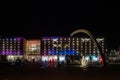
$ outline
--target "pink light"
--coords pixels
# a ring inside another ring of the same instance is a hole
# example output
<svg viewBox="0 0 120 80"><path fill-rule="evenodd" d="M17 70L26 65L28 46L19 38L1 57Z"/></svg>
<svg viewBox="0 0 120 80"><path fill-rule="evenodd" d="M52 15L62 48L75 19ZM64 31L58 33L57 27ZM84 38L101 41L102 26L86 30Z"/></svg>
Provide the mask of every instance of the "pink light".
<svg viewBox="0 0 120 80"><path fill-rule="evenodd" d="M103 62L102 58L103 57L99 56L99 61L102 62Z"/></svg>

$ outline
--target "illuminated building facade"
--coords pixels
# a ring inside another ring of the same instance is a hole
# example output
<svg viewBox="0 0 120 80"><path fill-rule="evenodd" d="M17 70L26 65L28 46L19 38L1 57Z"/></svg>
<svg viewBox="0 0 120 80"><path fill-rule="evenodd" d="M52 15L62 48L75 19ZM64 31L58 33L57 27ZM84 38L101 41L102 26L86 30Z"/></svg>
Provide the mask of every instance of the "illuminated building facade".
<svg viewBox="0 0 120 80"><path fill-rule="evenodd" d="M52 57L50 56L54 56L53 59L58 60L58 57L60 61L65 61L66 55L74 55L72 56L79 55L83 56L88 55L94 55L98 56L99 55L99 51L95 43L95 42L92 41L91 38L75 37L42 37L41 42L41 48L42 60L45 61L45 60L48 61L50 60L49 56ZM104 45L105 47L104 42L104 38L98 38L96 39L102 48L102 49L103 54L105 49ZM92 58L95 59L97 58Z"/></svg>
<svg viewBox="0 0 120 80"><path fill-rule="evenodd" d="M103 38L95 38L92 33L87 30L83 29L79 29L74 31L70 34L70 37L42 37L41 39L35 40L25 40L25 39L20 37L10 38L0 38L0 58L1 60L1 55L3 55L7 56L7 60L10 61L14 61L18 58L28 59L26 60L31 61L38 61L42 60L43 63L50 62L52 64L63 63L63 64L70 61L70 63L77 62L84 65L84 62L88 61L91 62L100 62L104 64L106 63L105 57L105 45L104 43L105 39ZM73 36L78 33L83 33L90 37L89 38L84 36L77 37L73 37Z"/></svg>
<svg viewBox="0 0 120 80"><path fill-rule="evenodd" d="M15 38L11 37L7 37L9 38L0 38L0 55L6 55L7 56L7 60L10 61L15 61L15 60L23 58L24 50L25 49L24 46L24 38L20 37L13 37Z"/></svg>
<svg viewBox="0 0 120 80"><path fill-rule="evenodd" d="M26 40L26 59L29 61L35 60L36 61L40 61L40 40Z"/></svg>

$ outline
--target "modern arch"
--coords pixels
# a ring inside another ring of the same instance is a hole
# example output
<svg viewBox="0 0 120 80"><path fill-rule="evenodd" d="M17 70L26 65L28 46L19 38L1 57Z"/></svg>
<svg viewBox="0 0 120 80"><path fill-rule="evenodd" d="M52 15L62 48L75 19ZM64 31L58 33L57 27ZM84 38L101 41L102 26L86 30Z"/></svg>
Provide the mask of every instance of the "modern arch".
<svg viewBox="0 0 120 80"><path fill-rule="evenodd" d="M79 29L74 31L70 34L71 37L77 33L84 33L90 37L96 45L100 52L101 56L103 60L103 64L106 65L106 62L104 53L102 53L102 48L101 47L91 32L87 30L83 29Z"/></svg>

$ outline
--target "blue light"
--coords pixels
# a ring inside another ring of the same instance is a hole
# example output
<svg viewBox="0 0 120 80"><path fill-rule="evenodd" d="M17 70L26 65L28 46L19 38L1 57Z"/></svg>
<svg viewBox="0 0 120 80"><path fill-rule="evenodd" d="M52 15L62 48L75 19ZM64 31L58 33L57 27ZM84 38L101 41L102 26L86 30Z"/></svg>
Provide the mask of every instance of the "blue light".
<svg viewBox="0 0 120 80"><path fill-rule="evenodd" d="M61 37L58 36L53 36L55 37L51 37L51 39L57 39Z"/></svg>
<svg viewBox="0 0 120 80"><path fill-rule="evenodd" d="M90 57L92 57L92 61L98 61L98 60L97 56L93 55Z"/></svg>
<svg viewBox="0 0 120 80"><path fill-rule="evenodd" d="M8 38L5 39L8 41Z"/></svg>
<svg viewBox="0 0 120 80"><path fill-rule="evenodd" d="M54 51L51 49L51 50L47 52L50 54L56 54L60 55L60 54L64 55L66 54L73 55L71 54L76 54L78 53L74 50L64 50L60 51L62 50Z"/></svg>

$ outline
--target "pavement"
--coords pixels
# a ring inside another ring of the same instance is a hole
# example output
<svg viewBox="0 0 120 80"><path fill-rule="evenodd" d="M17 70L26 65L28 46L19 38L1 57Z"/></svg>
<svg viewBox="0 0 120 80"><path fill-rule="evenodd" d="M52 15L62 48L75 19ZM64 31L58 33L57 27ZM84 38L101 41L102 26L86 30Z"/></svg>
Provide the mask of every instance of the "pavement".
<svg viewBox="0 0 120 80"><path fill-rule="evenodd" d="M90 67L86 68L76 67L69 67L71 66L64 67L60 67L54 68L56 67L41 68L39 64L26 64L28 65L16 66L10 66L0 67L0 80L120 80L120 65L108 65L105 67Z"/></svg>

